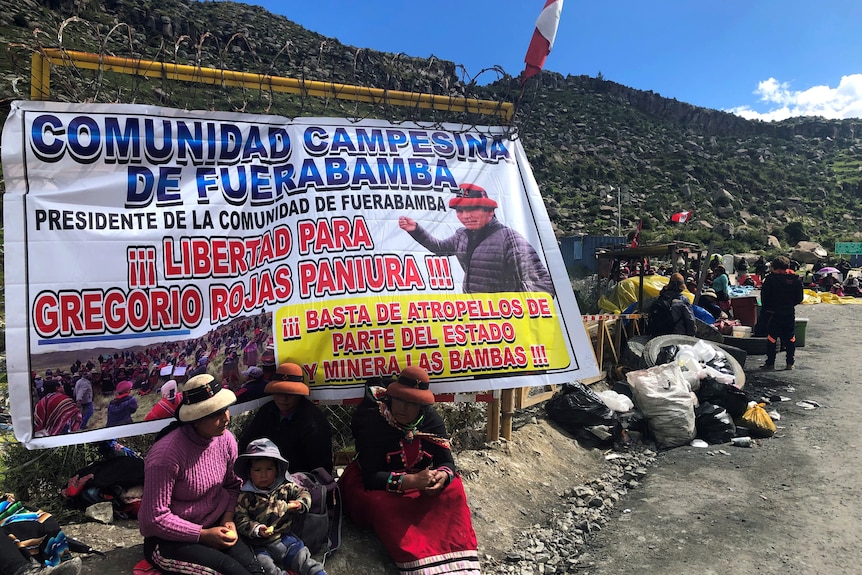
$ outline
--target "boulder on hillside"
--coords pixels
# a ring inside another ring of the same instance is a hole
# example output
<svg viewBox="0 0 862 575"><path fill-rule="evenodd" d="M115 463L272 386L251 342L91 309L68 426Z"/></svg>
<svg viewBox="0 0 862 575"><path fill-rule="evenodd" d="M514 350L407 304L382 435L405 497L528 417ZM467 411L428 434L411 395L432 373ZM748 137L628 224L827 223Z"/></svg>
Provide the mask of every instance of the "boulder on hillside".
<svg viewBox="0 0 862 575"><path fill-rule="evenodd" d="M724 221L719 223L715 227L715 231L720 234L723 238L728 239L734 239L734 225L729 222Z"/></svg>
<svg viewBox="0 0 862 575"><path fill-rule="evenodd" d="M790 257L804 264L811 264L815 263L819 260L828 256L828 252L823 246L816 242L799 241L790 256Z"/></svg>
<svg viewBox="0 0 862 575"><path fill-rule="evenodd" d="M736 216L736 210L731 206L720 206L717 211L719 217L726 220L726 219L735 218Z"/></svg>

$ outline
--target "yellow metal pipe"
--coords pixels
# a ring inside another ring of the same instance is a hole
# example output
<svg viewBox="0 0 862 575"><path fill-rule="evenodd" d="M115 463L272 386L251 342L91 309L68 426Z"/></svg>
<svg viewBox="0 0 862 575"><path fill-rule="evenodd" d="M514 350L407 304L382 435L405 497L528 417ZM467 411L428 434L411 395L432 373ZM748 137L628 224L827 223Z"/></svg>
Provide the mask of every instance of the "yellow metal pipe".
<svg viewBox="0 0 862 575"><path fill-rule="evenodd" d="M507 122L511 120L514 104L470 98L459 98L423 93L398 91L336 83L305 80L237 71L175 64L73 51L64 51L57 49L44 49L44 56L53 65L75 65L81 68L207 84L257 89L265 88L273 91L372 103L407 106L456 112L467 112L501 116Z"/></svg>
<svg viewBox="0 0 862 575"><path fill-rule="evenodd" d="M42 55L38 52L33 52L31 59L31 70L30 93L31 100L44 100L48 95L50 88L49 84L50 78L49 73L46 83L44 70L49 67Z"/></svg>

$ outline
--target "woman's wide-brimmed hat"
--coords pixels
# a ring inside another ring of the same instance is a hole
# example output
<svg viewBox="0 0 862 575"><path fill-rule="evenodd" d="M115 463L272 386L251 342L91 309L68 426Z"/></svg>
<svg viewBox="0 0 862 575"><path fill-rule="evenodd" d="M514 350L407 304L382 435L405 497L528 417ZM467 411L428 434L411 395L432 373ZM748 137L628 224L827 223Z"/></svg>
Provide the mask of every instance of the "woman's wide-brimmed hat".
<svg viewBox="0 0 862 575"><path fill-rule="evenodd" d="M301 366L295 363L282 363L277 369L273 380L268 383L264 389L265 393L271 394L280 393L308 396L310 391L305 379L305 374Z"/></svg>
<svg viewBox="0 0 862 575"><path fill-rule="evenodd" d="M397 398L406 401L420 404L429 405L435 402L434 394L429 390L429 376L425 370L416 366L411 366L404 369L399 376L397 380L389 384L387 388L387 394L391 397Z"/></svg>
<svg viewBox="0 0 862 575"><path fill-rule="evenodd" d="M717 294L714 289L710 288L705 288L702 292L701 296L710 296L716 299L718 298Z"/></svg>
<svg viewBox="0 0 862 575"><path fill-rule="evenodd" d="M266 438L260 438L249 443L244 453L238 456L234 464L234 471L236 475L243 479L249 478L249 470L252 459L257 458L268 458L276 461L278 478L284 478L288 471L289 463L281 454L278 447L270 440Z"/></svg>
<svg viewBox="0 0 862 575"><path fill-rule="evenodd" d="M223 410L236 402L236 396L232 391L221 386L211 374L200 374L189 379L185 384L183 390L183 400L176 412L177 419L182 422L188 422L195 421L212 414Z"/></svg>

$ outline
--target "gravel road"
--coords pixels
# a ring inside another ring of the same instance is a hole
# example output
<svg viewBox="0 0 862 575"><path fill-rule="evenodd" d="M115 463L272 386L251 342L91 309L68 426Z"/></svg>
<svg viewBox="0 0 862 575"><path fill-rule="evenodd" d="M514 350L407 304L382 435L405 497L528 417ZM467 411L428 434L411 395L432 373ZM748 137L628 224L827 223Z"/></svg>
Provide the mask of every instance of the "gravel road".
<svg viewBox="0 0 862 575"><path fill-rule="evenodd" d="M862 395L859 388L862 369L862 354L856 341L862 315L861 305L820 304L797 306L797 317L809 317L805 346L797 351L797 368L793 371L756 372L751 369L762 363L763 356L751 357L747 363L748 389L791 399L767 406L780 412L776 436L758 441L755 448L742 448L725 445L702 449L683 447L660 453L640 489L632 491L617 507L607 526L590 540L590 549L577 573L605 575L633 572L670 574L716 574L757 573L761 575L859 574L862 570L862 495L859 485L861 469L859 421L862 416ZM820 407L796 405L813 399ZM783 353L776 364L783 366Z"/></svg>

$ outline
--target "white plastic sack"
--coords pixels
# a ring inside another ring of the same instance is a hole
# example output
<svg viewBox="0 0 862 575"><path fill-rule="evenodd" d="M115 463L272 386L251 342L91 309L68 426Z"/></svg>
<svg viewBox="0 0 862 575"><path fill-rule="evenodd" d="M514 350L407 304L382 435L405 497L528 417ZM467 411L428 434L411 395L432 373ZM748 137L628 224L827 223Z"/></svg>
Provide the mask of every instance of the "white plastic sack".
<svg viewBox="0 0 862 575"><path fill-rule="evenodd" d="M695 397L678 364L670 363L643 370L634 371L627 373L627 380L633 392L635 403L646 418L660 448L671 448L689 443L696 435L694 408Z"/></svg>
<svg viewBox="0 0 862 575"><path fill-rule="evenodd" d="M731 385L735 385L735 379L734 375L721 372L712 367L708 365L704 367L705 375L712 378L721 383Z"/></svg>
<svg viewBox="0 0 862 575"><path fill-rule="evenodd" d="M597 394L607 406L607 407L616 412L625 413L633 409L634 404L630 398L612 390L604 390L606 391L598 392Z"/></svg>

